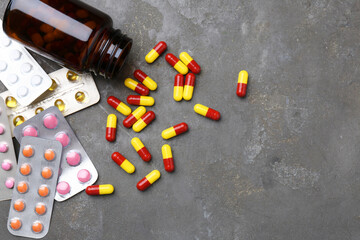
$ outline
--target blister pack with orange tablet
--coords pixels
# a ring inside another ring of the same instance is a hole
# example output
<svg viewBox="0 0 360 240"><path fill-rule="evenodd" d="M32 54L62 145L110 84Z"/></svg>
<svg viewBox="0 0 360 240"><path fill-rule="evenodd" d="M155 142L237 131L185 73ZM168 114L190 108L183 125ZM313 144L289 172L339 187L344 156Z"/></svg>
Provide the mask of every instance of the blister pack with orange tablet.
<svg viewBox="0 0 360 240"><path fill-rule="evenodd" d="M49 75L52 80L52 84L50 88L36 100L31 104L27 106L24 106L19 103L16 96L7 91L0 93L0 97L4 99L7 107L6 110L12 131L17 126L46 109L52 106L57 106L64 116L66 116L81 110L97 103L100 99L100 95L93 78L91 74L79 74L64 68L51 73Z"/></svg>
<svg viewBox="0 0 360 240"><path fill-rule="evenodd" d="M11 199L12 194L14 185L15 179L14 180L17 165L11 131L6 113L6 107L4 101L0 98L0 161L1 165L0 174L0 201Z"/></svg>
<svg viewBox="0 0 360 240"><path fill-rule="evenodd" d="M58 183L56 189L57 191L55 197L55 201L64 201L86 189L86 187L94 184L98 177L98 172L80 142L61 112L57 107L50 107L25 122L14 129L14 136L20 143L23 137L30 136L59 141L63 147L63 151L60 169L60 173Z"/></svg>
<svg viewBox="0 0 360 240"><path fill-rule="evenodd" d="M9 232L14 235L31 238L41 238L45 236L49 230L59 170L62 153L62 144L58 141L26 136L22 139L19 152L18 165L12 199L10 207L9 215L7 224Z"/></svg>

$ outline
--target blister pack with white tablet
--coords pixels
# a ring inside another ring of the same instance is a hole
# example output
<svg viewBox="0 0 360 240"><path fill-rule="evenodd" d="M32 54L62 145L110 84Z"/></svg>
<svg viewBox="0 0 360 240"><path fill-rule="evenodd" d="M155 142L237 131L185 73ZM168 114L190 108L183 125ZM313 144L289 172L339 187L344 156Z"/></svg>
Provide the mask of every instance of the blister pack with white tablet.
<svg viewBox="0 0 360 240"><path fill-rule="evenodd" d="M44 110L52 106L57 106L64 116L66 116L95 104L100 100L100 95L93 78L91 74L78 74L65 68L60 69L49 74L53 83L47 92L42 95L33 103L27 106L23 106L17 102L17 98L8 91L3 92L0 95L5 101L7 108L7 112L12 131L17 126Z"/></svg>
<svg viewBox="0 0 360 240"><path fill-rule="evenodd" d="M62 153L62 145L57 141L31 137L24 137L21 142L18 161L18 169L15 181L15 186L10 207L7 227L11 234L18 236L33 238L43 238L48 232L50 224L60 164Z"/></svg>
<svg viewBox="0 0 360 240"><path fill-rule="evenodd" d="M11 199L13 186L14 186L14 179L16 171L17 165L13 143L12 139L12 135L9 124L8 118L6 114L6 107L4 101L0 98L0 161L1 165L0 174L0 201L5 200Z"/></svg>
<svg viewBox="0 0 360 240"><path fill-rule="evenodd" d="M4 32L2 26L2 22L0 19L0 79L6 87L16 98L21 105L26 106L30 104L49 88L51 86L52 82L48 75L21 44L9 38Z"/></svg>
<svg viewBox="0 0 360 240"><path fill-rule="evenodd" d="M70 126L57 107L50 107L14 129L14 136L20 143L23 137L28 136L38 137L58 141L62 144L63 148L59 179L55 200L60 201L64 201L82 191L88 186L92 185L98 179L98 172Z"/></svg>

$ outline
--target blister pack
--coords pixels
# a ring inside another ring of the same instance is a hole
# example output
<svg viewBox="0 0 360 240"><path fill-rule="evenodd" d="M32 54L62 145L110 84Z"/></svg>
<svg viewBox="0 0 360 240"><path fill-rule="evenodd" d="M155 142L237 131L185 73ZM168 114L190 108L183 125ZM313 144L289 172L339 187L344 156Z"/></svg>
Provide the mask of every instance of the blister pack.
<svg viewBox="0 0 360 240"><path fill-rule="evenodd" d="M3 92L0 95L5 101L7 108L7 113L12 131L18 125L31 118L38 113L51 106L56 106L61 110L63 115L66 116L95 104L100 100L100 95L91 74L78 74L65 68L60 69L49 74L53 83L47 92L42 95L34 102L28 106L23 106L16 101L17 98L8 91Z"/></svg>
<svg viewBox="0 0 360 240"><path fill-rule="evenodd" d="M25 136L35 136L52 140L58 140L63 145L63 151L61 165L61 171L57 188L57 192L55 196L55 200L60 201L64 201L82 191L88 186L93 184L98 179L98 173L96 169L70 126L57 107L50 107L14 129L14 135L19 142Z"/></svg>
<svg viewBox="0 0 360 240"><path fill-rule="evenodd" d="M2 22L0 19L0 79L6 87L16 98L21 105L26 106L30 104L49 88L52 83L51 79L41 67L21 44L9 38L4 32L2 26Z"/></svg>
<svg viewBox="0 0 360 240"><path fill-rule="evenodd" d="M33 238L42 238L47 234L50 224L59 170L62 152L62 145L57 141L50 141L46 139L31 137L24 137L21 142L18 161L19 166L16 177L14 190L9 212L8 223L8 229L11 234L18 236Z"/></svg>
<svg viewBox="0 0 360 240"><path fill-rule="evenodd" d="M14 186L14 179L17 166L16 158L12 139L12 135L9 124L7 115L6 114L6 107L4 101L0 98L0 160L1 164L0 175L0 201L5 200L11 199L13 186Z"/></svg>

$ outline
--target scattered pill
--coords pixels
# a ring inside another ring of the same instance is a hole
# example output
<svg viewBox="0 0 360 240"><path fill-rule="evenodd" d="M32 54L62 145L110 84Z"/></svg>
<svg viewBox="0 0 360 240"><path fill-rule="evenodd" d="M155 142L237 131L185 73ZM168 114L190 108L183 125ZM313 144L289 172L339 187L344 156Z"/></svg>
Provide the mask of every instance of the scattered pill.
<svg viewBox="0 0 360 240"><path fill-rule="evenodd" d="M107 141L112 142L116 140L116 134L117 122L117 118L115 114L109 114L107 119L106 134L106 139Z"/></svg>
<svg viewBox="0 0 360 240"><path fill-rule="evenodd" d="M175 76L174 85L173 97L175 101L181 101L183 97L184 76L182 74L178 74Z"/></svg>
<svg viewBox="0 0 360 240"><path fill-rule="evenodd" d="M11 219L10 223L10 227L14 230L17 230L21 228L22 224L20 220L21 219L16 218L12 218L14 219Z"/></svg>
<svg viewBox="0 0 360 240"><path fill-rule="evenodd" d="M74 151L71 151L67 153L66 158L67 163L71 166L76 166L80 164L81 158L80 154L78 152Z"/></svg>
<svg viewBox="0 0 360 240"><path fill-rule="evenodd" d="M43 224L39 221L35 221L32 225L32 231L36 233L39 233L43 231Z"/></svg>
<svg viewBox="0 0 360 240"><path fill-rule="evenodd" d="M142 117L146 112L146 108L142 106L139 106L138 108L129 115L123 120L123 125L127 128L133 127L131 126Z"/></svg>
<svg viewBox="0 0 360 240"><path fill-rule="evenodd" d="M28 145L29 146L26 146L24 147L22 152L25 157L30 158L33 154L34 152L32 147Z"/></svg>
<svg viewBox="0 0 360 240"><path fill-rule="evenodd" d="M20 116L16 116L13 120L13 123L15 127L25 122L25 118L23 116L19 115Z"/></svg>
<svg viewBox="0 0 360 240"><path fill-rule="evenodd" d="M11 108L15 108L17 105L17 100L13 97L11 96L7 96L9 97L6 97L5 102L7 107Z"/></svg>
<svg viewBox="0 0 360 240"><path fill-rule="evenodd" d="M146 62L150 64L151 63L152 63L167 49L167 45L164 41L160 41L145 57Z"/></svg>
<svg viewBox="0 0 360 240"><path fill-rule="evenodd" d="M2 169L6 171L8 171L12 169L12 162L9 160L5 160L7 159L3 160L2 164L1 165Z"/></svg>
<svg viewBox="0 0 360 240"><path fill-rule="evenodd" d="M201 70L200 66L197 63L188 53L184 52L183 52L181 53L180 53L179 57L182 62L195 74L199 74Z"/></svg>
<svg viewBox="0 0 360 240"><path fill-rule="evenodd" d="M248 73L244 70L243 70L239 72L237 88L236 94L240 97L245 97L247 89L248 77Z"/></svg>
<svg viewBox="0 0 360 240"><path fill-rule="evenodd" d="M155 113L153 111L149 111L143 115L132 127L135 132L139 132L141 131L155 119Z"/></svg>
<svg viewBox="0 0 360 240"><path fill-rule="evenodd" d="M173 137L177 136L183 133L188 131L188 125L184 122L179 124L178 124L174 126L164 130L162 133L162 137L165 139L169 139Z"/></svg>
<svg viewBox="0 0 360 240"><path fill-rule="evenodd" d="M139 94L144 96L149 95L149 88L138 82L130 78L126 78L124 83L126 87L134 91Z"/></svg>
<svg viewBox="0 0 360 240"><path fill-rule="evenodd" d="M170 145L166 144L162 146L162 152L164 167L167 172L173 172L174 170L174 162L172 152Z"/></svg>
<svg viewBox="0 0 360 240"><path fill-rule="evenodd" d="M85 191L89 195L105 195L112 194L114 192L114 188L113 185L109 184L104 184L102 185L98 185L88 186Z"/></svg>
<svg viewBox="0 0 360 240"><path fill-rule="evenodd" d="M159 171L158 170L154 170L151 172L142 179L137 183L137 189L141 191L143 191L145 190L160 178L161 175Z"/></svg>
<svg viewBox="0 0 360 240"><path fill-rule="evenodd" d="M23 200L19 199L20 200L16 200L14 203L13 208L18 212L22 212L25 208L25 202Z"/></svg>
<svg viewBox="0 0 360 240"><path fill-rule="evenodd" d="M136 138L132 138L131 143L135 150L139 155L142 159L142 160L147 162L151 160L152 157L150 153L139 138L135 137Z"/></svg>
<svg viewBox="0 0 360 240"><path fill-rule="evenodd" d="M54 106L56 106L62 113L65 109L65 104L63 100L59 99L58 99L54 102Z"/></svg>
<svg viewBox="0 0 360 240"><path fill-rule="evenodd" d="M186 76L184 89L183 96L184 100L188 101L192 99L195 83L195 79L196 79L195 75L192 73L188 73Z"/></svg>
<svg viewBox="0 0 360 240"><path fill-rule="evenodd" d="M45 214L47 209L46 208L45 204L43 203L37 203L36 208L35 206L35 211L38 215L42 215Z"/></svg>
<svg viewBox="0 0 360 240"><path fill-rule="evenodd" d="M188 73L188 67L182 62L174 55L170 53L168 54L167 54L165 58L168 63L176 70L181 74L184 75Z"/></svg>
<svg viewBox="0 0 360 240"><path fill-rule="evenodd" d="M70 141L70 139L68 135L64 132L59 132L61 133L57 133L55 136L55 139L61 143L63 147L67 147L69 145Z"/></svg>
<svg viewBox="0 0 360 240"><path fill-rule="evenodd" d="M127 103L133 105L149 106L153 106L155 102L154 98L149 96L130 95L129 95L127 98Z"/></svg>
<svg viewBox="0 0 360 240"><path fill-rule="evenodd" d="M126 116L129 116L127 115L131 114L131 108L129 107L124 103L115 97L113 96L109 96L107 100L108 104L121 113Z"/></svg>
<svg viewBox="0 0 360 240"><path fill-rule="evenodd" d="M91 175L89 171L85 169L81 169L78 173L77 176L78 180L83 183L87 182L91 179Z"/></svg>
<svg viewBox="0 0 360 240"><path fill-rule="evenodd" d="M111 157L113 161L119 165L123 170L130 174L132 174L135 170L135 169L134 165L121 154L117 152L114 152Z"/></svg>
<svg viewBox="0 0 360 240"><path fill-rule="evenodd" d="M61 182L59 182L57 186L57 191L60 195L64 195L70 192L70 186L67 182L63 181Z"/></svg>
<svg viewBox="0 0 360 240"><path fill-rule="evenodd" d="M219 112L211 108L205 106L201 104L196 104L194 107L194 111L199 114L206 117L211 119L214 120L219 120L221 116Z"/></svg>
<svg viewBox="0 0 360 240"><path fill-rule="evenodd" d="M134 77L143 84L151 90L153 91L157 89L157 83L153 80L146 74L142 71L138 69L134 71Z"/></svg>

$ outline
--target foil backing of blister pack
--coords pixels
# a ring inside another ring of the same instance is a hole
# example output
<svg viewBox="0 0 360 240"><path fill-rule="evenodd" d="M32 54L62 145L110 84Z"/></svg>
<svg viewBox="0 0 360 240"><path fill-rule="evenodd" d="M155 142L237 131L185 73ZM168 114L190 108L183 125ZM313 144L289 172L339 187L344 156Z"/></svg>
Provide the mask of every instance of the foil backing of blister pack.
<svg viewBox="0 0 360 240"><path fill-rule="evenodd" d="M60 172L58 188L60 184L67 183L69 188L69 192L65 194L61 194L57 191L55 198L58 201L64 201L82 191L88 186L92 185L98 179L98 172L80 142L64 117L57 107L50 107L14 129L14 137L20 142L24 135L30 135L52 140L58 139L59 141L66 142L67 145L63 144L63 154L61 164L61 174ZM57 123L48 125L49 120L57 118ZM89 174L88 179L84 180L83 172L84 172ZM75 164L76 158L74 160L74 155L79 157L79 163Z"/></svg>

